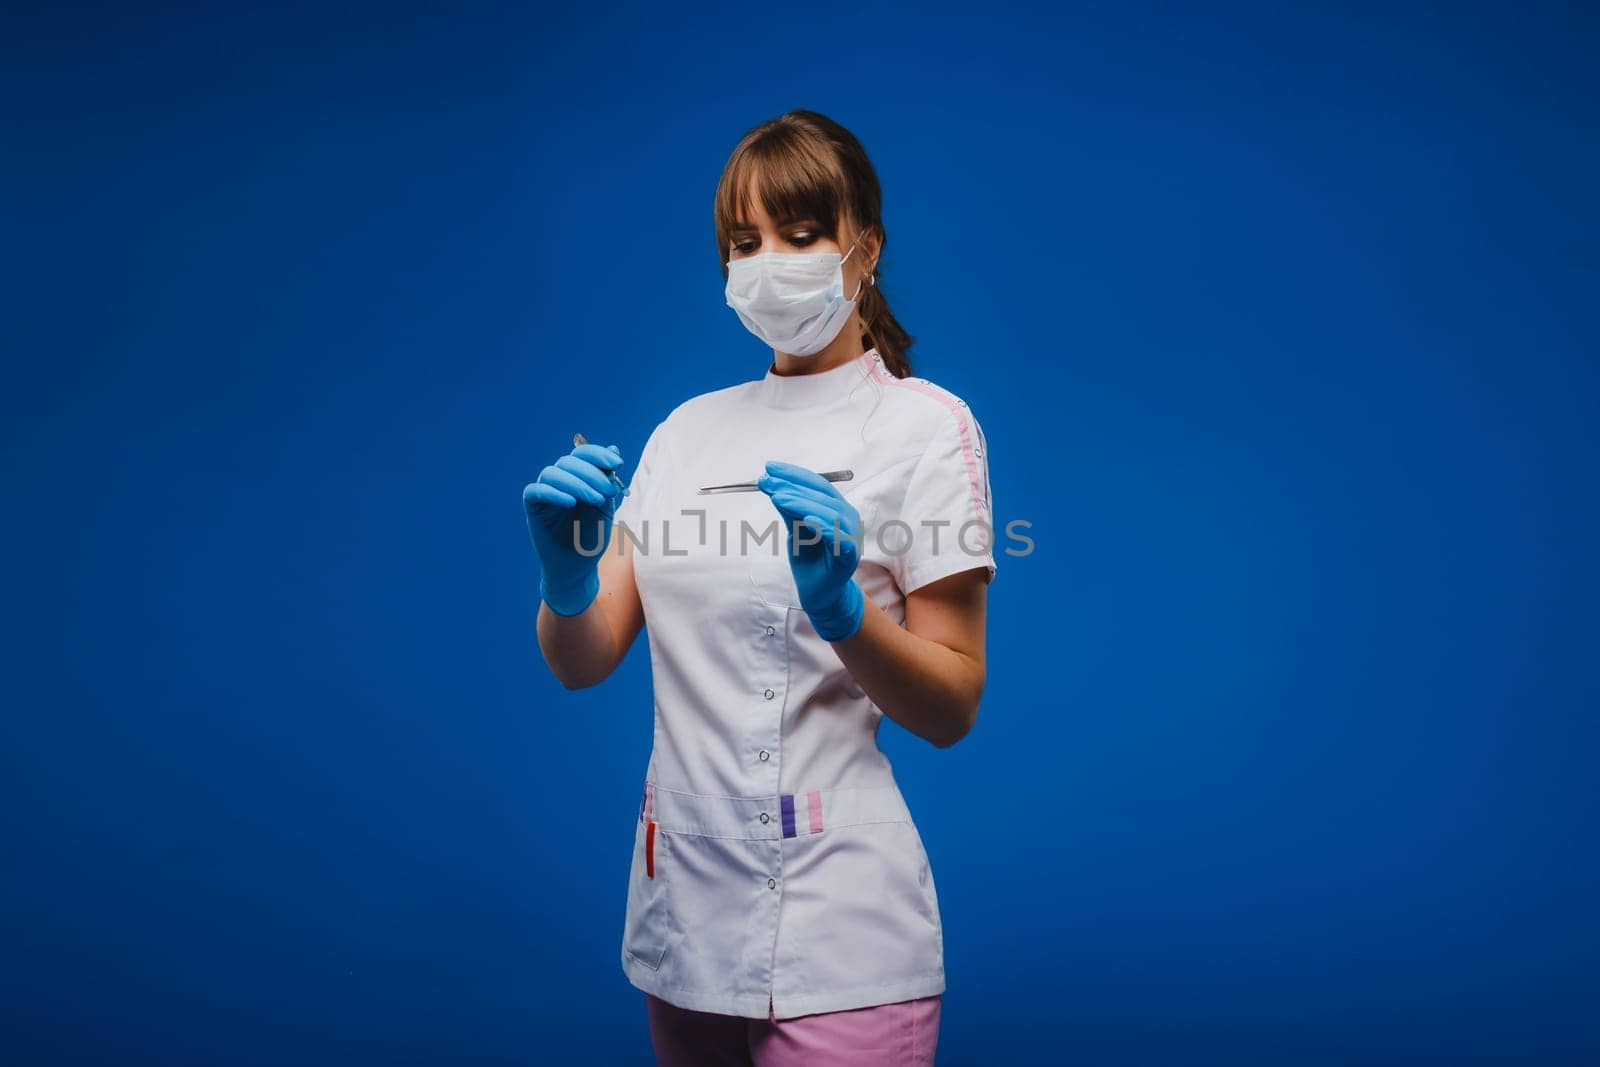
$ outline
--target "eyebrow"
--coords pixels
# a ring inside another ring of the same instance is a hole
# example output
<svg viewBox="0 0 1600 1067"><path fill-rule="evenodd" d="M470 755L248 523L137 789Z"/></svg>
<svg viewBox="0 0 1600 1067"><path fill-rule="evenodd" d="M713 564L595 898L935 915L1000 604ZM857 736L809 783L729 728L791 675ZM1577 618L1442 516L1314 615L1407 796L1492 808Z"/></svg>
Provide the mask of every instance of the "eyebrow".
<svg viewBox="0 0 1600 1067"><path fill-rule="evenodd" d="M791 215L782 219L778 223L779 228L801 222L818 223L815 217L808 215ZM730 232L745 232L758 230L756 226L747 222L740 221L733 224L730 228Z"/></svg>

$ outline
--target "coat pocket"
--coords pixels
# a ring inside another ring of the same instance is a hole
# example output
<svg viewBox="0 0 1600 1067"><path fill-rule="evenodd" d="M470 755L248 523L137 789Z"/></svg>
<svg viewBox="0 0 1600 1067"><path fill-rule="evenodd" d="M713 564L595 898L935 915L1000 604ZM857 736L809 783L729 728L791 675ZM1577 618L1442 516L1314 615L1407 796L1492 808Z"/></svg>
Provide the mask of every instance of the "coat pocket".
<svg viewBox="0 0 1600 1067"><path fill-rule="evenodd" d="M671 919L667 895L671 858L669 835L664 834L653 820L636 820L636 837L630 874L623 950L635 959L653 969L659 969L671 932Z"/></svg>
<svg viewBox="0 0 1600 1067"><path fill-rule="evenodd" d="M908 870L914 872L924 907L923 916L939 934L942 944L942 920L928 856L918 828L913 820L900 823L901 837L908 854L910 865Z"/></svg>

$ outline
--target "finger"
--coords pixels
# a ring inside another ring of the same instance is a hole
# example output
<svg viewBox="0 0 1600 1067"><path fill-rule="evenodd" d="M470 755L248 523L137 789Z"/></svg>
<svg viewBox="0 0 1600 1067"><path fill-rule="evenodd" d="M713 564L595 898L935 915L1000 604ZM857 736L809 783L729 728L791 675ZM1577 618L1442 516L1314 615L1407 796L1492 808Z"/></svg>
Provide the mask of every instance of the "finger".
<svg viewBox="0 0 1600 1067"><path fill-rule="evenodd" d="M796 498L815 501L817 506L827 508L831 510L837 507L841 498L825 495L810 487L796 484L774 476L764 475L757 481L757 485L770 495L781 492Z"/></svg>
<svg viewBox="0 0 1600 1067"><path fill-rule="evenodd" d="M819 532L808 525L805 521L805 514L815 511L808 502L786 499L780 500L774 497L774 504L778 510L791 548L796 549L817 545L821 539Z"/></svg>
<svg viewBox="0 0 1600 1067"><path fill-rule="evenodd" d="M603 506L606 498L601 491L579 476L559 466L560 460L557 465L545 468L540 477L540 481L564 491L581 501L597 506ZM594 475L599 476L596 470ZM591 465L590 470L594 471Z"/></svg>
<svg viewBox="0 0 1600 1067"><path fill-rule="evenodd" d="M568 455L587 461L598 468L612 470L619 468L623 461L620 453L614 446L606 447L587 443L575 447Z"/></svg>
<svg viewBox="0 0 1600 1067"><path fill-rule="evenodd" d="M831 510L823 502L816 499L813 495L804 493L785 487L776 490L770 494L774 503L783 513L796 519L803 519L807 513L827 512Z"/></svg>
<svg viewBox="0 0 1600 1067"><path fill-rule="evenodd" d="M841 495L833 484L816 472L798 465L781 461L767 461L766 466L767 473L798 485L806 486L829 496L837 496Z"/></svg>
<svg viewBox="0 0 1600 1067"><path fill-rule="evenodd" d="M827 539L844 541L856 539L858 535L846 516L820 509L813 509L804 514L804 521L817 527Z"/></svg>
<svg viewBox="0 0 1600 1067"><path fill-rule="evenodd" d="M523 495L525 507L531 510L538 508L569 509L576 507L577 501L573 496L552 485L540 481L526 485Z"/></svg>
<svg viewBox="0 0 1600 1067"><path fill-rule="evenodd" d="M792 502L787 502L774 496L771 499L786 527L801 516L802 509L798 509L792 506Z"/></svg>
<svg viewBox="0 0 1600 1067"><path fill-rule="evenodd" d="M850 500L836 491L823 492L809 485L796 484L778 476L765 475L756 483L769 494L781 491L798 494L800 498L813 501L816 508L824 509L825 513L839 515L841 523L853 529L859 525L859 514Z"/></svg>
<svg viewBox="0 0 1600 1067"><path fill-rule="evenodd" d="M815 502L791 499L786 496L782 502L782 513L790 523L798 522L815 530L819 536L834 541L836 529L840 538L855 536L855 531L848 518L824 507L815 507ZM808 543L817 543L813 539Z"/></svg>
<svg viewBox="0 0 1600 1067"><path fill-rule="evenodd" d="M836 522L843 529L855 534L859 529L859 517L853 505L843 498L825 497L811 491L786 487L775 490L775 496L781 493L785 507L797 511L807 510L824 517L831 523Z"/></svg>
<svg viewBox="0 0 1600 1067"><path fill-rule="evenodd" d="M822 541L842 562L855 562L858 547L854 539L840 535L849 532L842 527L836 528L833 522L815 514L806 516L806 524L815 526L821 531Z"/></svg>
<svg viewBox="0 0 1600 1067"><path fill-rule="evenodd" d="M579 478L604 498L614 495L616 491L615 485L604 470L589 461L568 454L557 460L555 466ZM592 501L598 503L603 501Z"/></svg>

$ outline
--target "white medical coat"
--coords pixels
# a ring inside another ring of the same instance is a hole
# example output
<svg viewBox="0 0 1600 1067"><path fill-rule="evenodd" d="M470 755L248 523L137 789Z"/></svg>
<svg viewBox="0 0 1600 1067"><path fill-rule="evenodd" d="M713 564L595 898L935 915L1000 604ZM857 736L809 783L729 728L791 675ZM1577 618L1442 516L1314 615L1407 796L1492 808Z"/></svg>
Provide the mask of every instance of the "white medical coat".
<svg viewBox="0 0 1600 1067"><path fill-rule="evenodd" d="M995 571L993 522L983 433L964 400L924 379L895 379L873 349L856 360L821 373L766 377L697 396L679 405L650 433L616 516L609 552L629 535L645 618L654 687L654 736L638 807L620 959L630 983L679 1007L753 1018L786 1018L930 996L945 989L941 916L925 847L875 735L883 713L854 681L800 606L786 553L789 533L765 492L697 494L698 487L757 480L767 460L785 460L819 472L850 468L855 478L834 484L862 515L863 533L856 579L866 595L904 626L906 593L972 567Z"/></svg>

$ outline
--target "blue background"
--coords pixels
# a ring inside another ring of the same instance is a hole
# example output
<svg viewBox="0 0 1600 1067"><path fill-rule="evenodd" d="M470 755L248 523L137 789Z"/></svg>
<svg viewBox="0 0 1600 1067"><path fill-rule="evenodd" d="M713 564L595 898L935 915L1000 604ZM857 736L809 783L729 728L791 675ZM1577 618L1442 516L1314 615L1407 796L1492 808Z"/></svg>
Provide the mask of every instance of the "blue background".
<svg viewBox="0 0 1600 1067"><path fill-rule="evenodd" d="M519 493L580 431L636 457L650 428L679 400L764 373L767 355L723 304L709 205L721 166L744 129L793 106L829 113L864 140L886 188L885 292L918 341L915 370L968 399L989 438L997 519L1032 522L1033 555L1001 558L991 600L989 683L975 732L941 752L886 721L881 736L927 841L945 918L948 976L940 1063L1557 1063L1600 1057L1596 843L1597 266L1594 9L1105 6L1041 17L995 5L919 13L848 5L709 13L412 7L14 14L6 36L5 627L0 1004L7 1063L648 1063L643 1000L618 965L627 867L652 714L645 642L602 687L567 693L544 668L534 636L538 576Z"/></svg>

